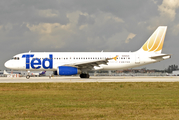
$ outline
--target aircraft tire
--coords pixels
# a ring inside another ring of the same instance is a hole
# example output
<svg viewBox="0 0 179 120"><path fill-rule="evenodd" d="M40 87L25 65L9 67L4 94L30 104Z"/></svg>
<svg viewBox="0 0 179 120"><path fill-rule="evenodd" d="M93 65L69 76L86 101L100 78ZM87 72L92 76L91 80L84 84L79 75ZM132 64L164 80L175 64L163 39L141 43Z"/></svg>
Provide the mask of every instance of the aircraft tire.
<svg viewBox="0 0 179 120"><path fill-rule="evenodd" d="M89 78L91 76L88 74L80 74L80 78Z"/></svg>
<svg viewBox="0 0 179 120"><path fill-rule="evenodd" d="M30 75L28 75L27 74L26 79L29 79L30 77Z"/></svg>
<svg viewBox="0 0 179 120"><path fill-rule="evenodd" d="M86 78L89 78L91 76L88 74L86 74Z"/></svg>

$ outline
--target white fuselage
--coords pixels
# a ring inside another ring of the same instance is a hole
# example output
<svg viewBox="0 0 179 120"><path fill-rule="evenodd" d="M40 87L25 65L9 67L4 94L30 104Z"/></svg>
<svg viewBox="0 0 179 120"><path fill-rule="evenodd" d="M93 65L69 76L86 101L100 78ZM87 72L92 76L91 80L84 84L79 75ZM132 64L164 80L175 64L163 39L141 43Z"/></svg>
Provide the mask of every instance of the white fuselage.
<svg viewBox="0 0 179 120"><path fill-rule="evenodd" d="M71 64L79 63L88 62L96 60L112 58L116 56L118 56L116 60L113 59L109 60L107 64L101 64L98 66L94 66L92 70L116 70L130 68L141 66L147 64L158 62L164 59L168 59L170 57L165 57L158 59L153 59L149 58L154 54L145 54L138 52L27 52L29 53L25 53L19 54L14 56L13 59L9 60L5 63L5 66L10 69L21 70L30 70L28 71L36 70L41 71L46 70L55 71L60 66L69 65L67 64L73 65ZM24 55L32 55L29 57L24 57ZM85 70L84 68L82 71ZM157 54L160 55L162 54Z"/></svg>

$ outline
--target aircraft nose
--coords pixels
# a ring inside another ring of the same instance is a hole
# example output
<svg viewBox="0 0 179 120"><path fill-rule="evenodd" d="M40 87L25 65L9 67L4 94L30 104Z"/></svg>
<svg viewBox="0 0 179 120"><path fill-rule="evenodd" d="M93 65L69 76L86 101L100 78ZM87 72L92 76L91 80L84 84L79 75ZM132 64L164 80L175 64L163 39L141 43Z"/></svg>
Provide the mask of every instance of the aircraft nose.
<svg viewBox="0 0 179 120"><path fill-rule="evenodd" d="M4 65L6 68L10 68L11 67L10 62L11 61L6 61L4 64Z"/></svg>

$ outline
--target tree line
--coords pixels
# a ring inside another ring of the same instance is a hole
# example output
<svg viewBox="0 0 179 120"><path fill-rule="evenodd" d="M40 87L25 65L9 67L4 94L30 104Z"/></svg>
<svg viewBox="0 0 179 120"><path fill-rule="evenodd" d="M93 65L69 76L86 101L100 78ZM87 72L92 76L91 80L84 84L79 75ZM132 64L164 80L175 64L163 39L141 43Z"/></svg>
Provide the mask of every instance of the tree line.
<svg viewBox="0 0 179 120"><path fill-rule="evenodd" d="M178 65L174 65L176 64L172 65L169 65L168 68L165 69L165 72L169 73L173 73L171 72L174 71L179 70L178 67Z"/></svg>

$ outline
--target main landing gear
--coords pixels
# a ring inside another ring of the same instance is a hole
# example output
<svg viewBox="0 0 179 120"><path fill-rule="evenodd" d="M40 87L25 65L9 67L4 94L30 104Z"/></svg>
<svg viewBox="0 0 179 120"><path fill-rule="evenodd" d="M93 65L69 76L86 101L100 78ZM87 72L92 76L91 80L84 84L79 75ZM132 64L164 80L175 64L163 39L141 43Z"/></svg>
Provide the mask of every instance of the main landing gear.
<svg viewBox="0 0 179 120"><path fill-rule="evenodd" d="M80 78L89 78L90 76L91 75L82 73L81 75L80 73Z"/></svg>

